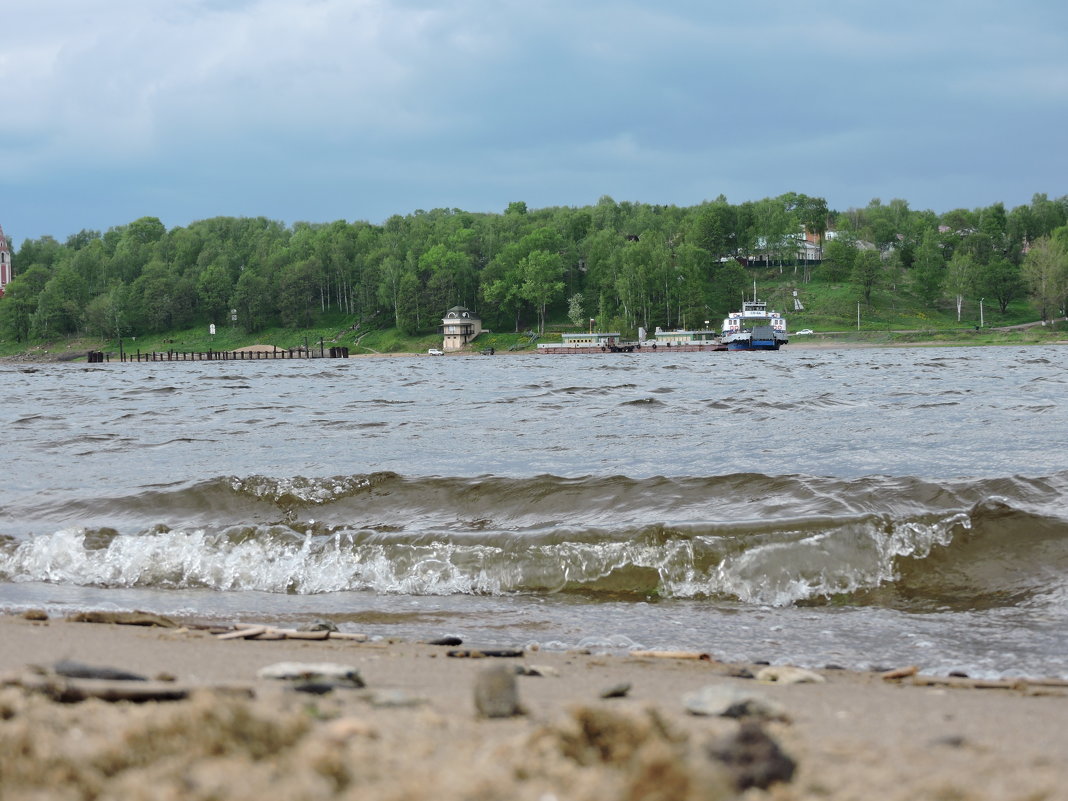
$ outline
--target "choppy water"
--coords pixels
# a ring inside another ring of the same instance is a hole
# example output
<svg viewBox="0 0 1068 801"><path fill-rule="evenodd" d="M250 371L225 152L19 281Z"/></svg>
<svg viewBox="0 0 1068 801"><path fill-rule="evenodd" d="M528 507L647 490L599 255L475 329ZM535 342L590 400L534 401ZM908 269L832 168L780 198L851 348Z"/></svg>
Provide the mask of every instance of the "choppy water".
<svg viewBox="0 0 1068 801"><path fill-rule="evenodd" d="M0 365L0 429L6 473L0 483L0 610L134 608L195 617L291 622L330 618L346 629L415 639L452 633L485 644L701 649L722 658L867 667L916 663L933 672L1068 676L1068 349L1054 347L788 351L775 353L631 354L82 365Z"/></svg>

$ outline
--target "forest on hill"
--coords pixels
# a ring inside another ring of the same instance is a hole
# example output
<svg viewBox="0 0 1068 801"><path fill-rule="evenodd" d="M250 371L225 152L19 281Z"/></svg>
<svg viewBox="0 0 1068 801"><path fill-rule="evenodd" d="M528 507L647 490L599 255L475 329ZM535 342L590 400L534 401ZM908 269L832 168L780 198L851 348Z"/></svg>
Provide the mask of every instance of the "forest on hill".
<svg viewBox="0 0 1068 801"><path fill-rule="evenodd" d="M1041 320L1063 315L1068 298L1068 198L1035 194L1030 204L1007 210L1003 204L938 213L910 209L903 199L835 212L822 198L793 193L734 205L722 197L690 208L617 201L604 196L593 206L534 209L515 201L499 214L440 209L393 216L380 225L363 222L296 223L291 226L264 218L215 217L168 230L158 218L144 217L102 233L84 230L62 242L49 236L25 240L13 256L14 276L0 301L0 339L23 343L81 334L106 340L223 323L254 333L269 327L309 328L326 316L415 335L436 331L446 310L460 304L478 312L486 328L502 331L543 330L547 321L568 319L579 328L595 317L599 328L632 334L638 328L696 328L737 308L758 273L772 268L797 286L831 284L848 290L849 303L872 305L874 295L908 296L910 301L944 313L981 297L1002 311L1025 298Z"/></svg>

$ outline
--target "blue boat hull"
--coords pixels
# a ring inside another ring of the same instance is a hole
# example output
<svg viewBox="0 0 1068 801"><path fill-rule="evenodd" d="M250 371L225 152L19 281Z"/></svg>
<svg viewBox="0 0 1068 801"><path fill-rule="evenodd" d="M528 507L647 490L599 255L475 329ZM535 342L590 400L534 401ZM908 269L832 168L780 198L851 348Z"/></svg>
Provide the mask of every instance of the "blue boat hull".
<svg viewBox="0 0 1068 801"><path fill-rule="evenodd" d="M743 351L766 350L778 350L780 347L780 342L773 340L769 341L765 340L760 340L753 342L727 342L727 351Z"/></svg>

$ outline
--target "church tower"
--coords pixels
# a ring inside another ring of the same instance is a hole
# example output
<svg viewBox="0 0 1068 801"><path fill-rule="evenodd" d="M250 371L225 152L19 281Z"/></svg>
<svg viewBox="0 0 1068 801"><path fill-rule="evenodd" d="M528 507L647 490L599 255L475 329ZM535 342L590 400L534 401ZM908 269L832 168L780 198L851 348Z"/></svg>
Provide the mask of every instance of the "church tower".
<svg viewBox="0 0 1068 801"><path fill-rule="evenodd" d="M0 226L0 296L4 295L4 288L12 280L12 269L10 252L7 240L3 232L2 226Z"/></svg>

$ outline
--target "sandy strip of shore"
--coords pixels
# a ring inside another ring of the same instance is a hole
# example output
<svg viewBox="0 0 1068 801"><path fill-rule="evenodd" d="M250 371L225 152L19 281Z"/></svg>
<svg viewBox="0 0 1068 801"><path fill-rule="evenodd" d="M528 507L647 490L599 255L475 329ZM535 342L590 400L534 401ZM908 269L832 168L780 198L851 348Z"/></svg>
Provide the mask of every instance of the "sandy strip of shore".
<svg viewBox="0 0 1068 801"><path fill-rule="evenodd" d="M725 744L738 743L742 725L736 718L691 715L684 699L705 687L726 688L761 699L772 712L759 726L797 767L789 781L746 791L746 798L805 799L1029 799L1068 799L1068 688L1033 684L985 689L917 685L913 676L891 681L875 674L820 669L818 683L781 684L730 675L759 672L760 666L727 665L686 654L627 655L534 651L512 658L478 657L477 645L464 643L459 649L411 642L383 642L221 639L210 630L25 619L0 615L0 798L11 799L436 799L712 799L737 797L737 774L723 755ZM40 690L46 677L27 668L66 660L125 669L191 692L187 700L134 703L96 700L62 704ZM261 668L283 662L340 664L356 670L364 688L338 687L322 695L296 691L291 682L258 677ZM540 674L514 678L522 714L500 718L480 716L474 696L487 671L507 684L517 665ZM473 649L476 656L448 656Z"/></svg>

